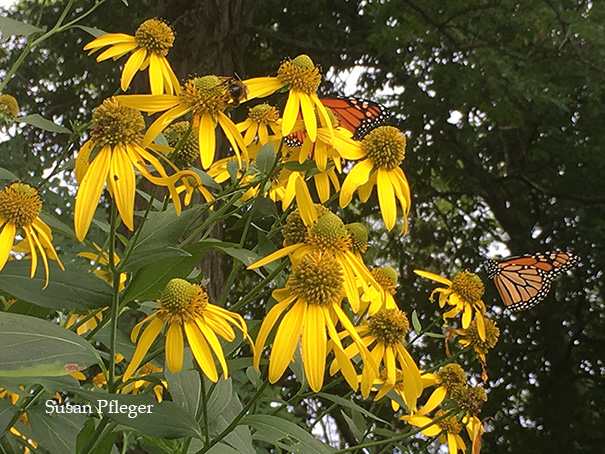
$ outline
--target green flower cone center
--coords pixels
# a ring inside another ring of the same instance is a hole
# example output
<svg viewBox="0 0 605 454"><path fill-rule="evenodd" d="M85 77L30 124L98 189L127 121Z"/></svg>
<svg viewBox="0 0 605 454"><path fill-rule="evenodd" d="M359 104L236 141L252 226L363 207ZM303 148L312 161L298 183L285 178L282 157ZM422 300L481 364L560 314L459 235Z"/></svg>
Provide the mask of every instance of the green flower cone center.
<svg viewBox="0 0 605 454"><path fill-rule="evenodd" d="M443 386L449 391L460 385L464 385L467 382L465 370L459 365L455 363L444 366L436 374L440 381Z"/></svg>
<svg viewBox="0 0 605 454"><path fill-rule="evenodd" d="M300 215L298 207L287 216L285 225L282 233L284 238L284 243L286 246L305 242L307 234L307 229ZM320 204L314 204L318 218L330 212L326 207Z"/></svg>
<svg viewBox="0 0 605 454"><path fill-rule="evenodd" d="M185 166L193 162L199 155L199 132L197 128L192 128L190 122L186 121L182 121L173 124L169 127L165 129L163 133L167 141L169 146L175 148L173 159L175 163L180 166Z"/></svg>
<svg viewBox="0 0 605 454"><path fill-rule="evenodd" d="M290 89L298 90L309 95L315 93L321 82L321 74L318 67L316 67L311 59L306 55L301 55L292 60L285 60L279 67L277 75L278 79L284 83L290 86Z"/></svg>
<svg viewBox="0 0 605 454"><path fill-rule="evenodd" d="M406 138L404 134L396 128L391 126L380 126L369 133L365 136L361 143L362 150L372 161L376 167L391 170L400 166L405 156L406 142Z"/></svg>
<svg viewBox="0 0 605 454"><path fill-rule="evenodd" d="M266 103L262 103L249 109L248 115L248 119L256 123L263 124L268 124L277 122L279 118L279 111L274 107Z"/></svg>
<svg viewBox="0 0 605 454"><path fill-rule="evenodd" d="M134 109L120 105L114 98L109 98L104 101L102 105L96 108L92 117L91 140L96 144L102 147L109 145L113 147L118 145L139 144L142 138L141 132L145 127L144 119L141 113Z"/></svg>
<svg viewBox="0 0 605 454"><path fill-rule="evenodd" d="M323 251L330 250L346 251L351 249L351 238L341 219L333 213L329 212L319 218L317 222L309 229L309 233L307 237L307 242L313 246Z"/></svg>
<svg viewBox="0 0 605 454"><path fill-rule="evenodd" d="M396 293L398 276L396 271L391 267L383 267L381 268L376 268L371 270L371 273L380 286L386 291L392 295Z"/></svg>
<svg viewBox="0 0 605 454"><path fill-rule="evenodd" d="M326 305L327 306L341 302L343 291L343 273L339 262L329 254L322 254L318 252L310 252L303 257L298 265L294 269L288 281L288 285L293 293L310 304Z"/></svg>
<svg viewBox="0 0 605 454"><path fill-rule="evenodd" d="M150 52L165 57L168 53L169 50L173 45L175 38L174 32L170 26L164 22L158 19L149 19L140 25L135 34L135 39L138 45Z"/></svg>
<svg viewBox="0 0 605 454"><path fill-rule="evenodd" d="M352 251L355 253L363 254L367 251L368 245L368 232L366 228L362 223L354 223L348 224L344 226L351 237L352 243Z"/></svg>
<svg viewBox="0 0 605 454"><path fill-rule="evenodd" d="M230 98L226 85L215 75L208 75L201 77L194 78L186 81L179 96L182 103L192 108L195 113L199 115L206 113L210 114L214 119L226 108Z"/></svg>
<svg viewBox="0 0 605 454"><path fill-rule="evenodd" d="M195 320L197 318L202 317L208 304L208 296L204 287L196 284L192 284L183 279L175 278L168 282L161 294L158 307L156 307L159 319L168 324L177 322L182 323Z"/></svg>
<svg viewBox="0 0 605 454"><path fill-rule="evenodd" d="M15 182L4 187L0 192L0 220L9 223L14 223L16 227L29 227L39 215L42 207L42 201L37 190L33 187L24 183Z"/></svg>
<svg viewBox="0 0 605 454"><path fill-rule="evenodd" d="M380 309L375 315L371 317L369 323L370 331L379 341L388 346L392 346L400 344L405 340L405 336L409 330L409 322L405 313L398 309Z"/></svg>
<svg viewBox="0 0 605 454"><path fill-rule="evenodd" d="M451 285L451 289L461 297L466 302L472 304L478 302L483 296L485 289L484 285L480 278L475 274L467 271L464 271L457 274L454 278Z"/></svg>
<svg viewBox="0 0 605 454"><path fill-rule="evenodd" d="M461 424L458 421L455 416L451 416L440 420L436 423L440 428L453 435L457 435L461 432L462 428ZM438 410L435 414L435 419L439 418L447 414L449 412L442 410Z"/></svg>

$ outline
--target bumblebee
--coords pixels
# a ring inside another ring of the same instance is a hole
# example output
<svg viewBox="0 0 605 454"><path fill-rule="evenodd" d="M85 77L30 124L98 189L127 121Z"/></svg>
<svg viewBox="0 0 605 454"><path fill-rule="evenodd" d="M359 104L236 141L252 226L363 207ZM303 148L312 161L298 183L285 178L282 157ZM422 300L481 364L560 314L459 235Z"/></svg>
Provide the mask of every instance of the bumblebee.
<svg viewBox="0 0 605 454"><path fill-rule="evenodd" d="M223 76L218 78L222 80L221 85L225 86L230 98L228 105L232 107L236 107L240 105L241 102L246 100L248 95L249 91L248 87L242 82L240 78L236 75L236 77L227 77Z"/></svg>

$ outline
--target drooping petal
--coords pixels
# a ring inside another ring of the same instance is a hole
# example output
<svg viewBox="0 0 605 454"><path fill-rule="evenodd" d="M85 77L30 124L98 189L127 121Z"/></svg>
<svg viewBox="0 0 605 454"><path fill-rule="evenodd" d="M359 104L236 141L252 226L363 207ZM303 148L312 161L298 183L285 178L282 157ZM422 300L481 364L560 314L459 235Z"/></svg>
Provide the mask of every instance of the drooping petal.
<svg viewBox="0 0 605 454"><path fill-rule="evenodd" d="M429 413L438 407L442 403L445 398L447 394L447 390L444 386L440 386L433 391L429 398L424 405L416 414L419 415L425 415Z"/></svg>
<svg viewBox="0 0 605 454"><path fill-rule="evenodd" d="M112 58L112 59L116 60L120 58L130 52L136 48L136 43L131 43L123 43L117 44L109 48L97 56L96 61L99 62Z"/></svg>
<svg viewBox="0 0 605 454"><path fill-rule="evenodd" d="M269 371L268 378L271 383L275 383L281 377L293 358L296 347L301 336L302 329L306 321L307 303L303 301L296 301L284 316L277 330L270 357Z"/></svg>
<svg viewBox="0 0 605 454"><path fill-rule="evenodd" d="M295 195L301 219L302 219L305 226L310 227L317 221L317 213L314 204L307 186L301 175L295 180Z"/></svg>
<svg viewBox="0 0 605 454"><path fill-rule="evenodd" d="M135 74L140 70L143 63L147 55L147 50L143 48L138 48L128 59L125 65L122 73L121 82L121 88L124 92L127 90Z"/></svg>
<svg viewBox="0 0 605 454"><path fill-rule="evenodd" d="M164 76L163 72L164 68L160 60L161 58L156 54L152 52L149 58L149 73L150 89L152 94L156 95L160 95L164 93Z"/></svg>
<svg viewBox="0 0 605 454"><path fill-rule="evenodd" d="M96 49L109 45L113 45L123 43L129 43L132 45L136 46L136 41L134 37L130 35L119 33L107 33L95 39L88 43L84 46L83 50L87 50Z"/></svg>
<svg viewBox="0 0 605 454"><path fill-rule="evenodd" d="M238 159L239 166L242 167L242 161L240 151L244 154L244 158L246 162L247 167L249 159L248 157L246 144L244 142L243 138L238 130L232 120L223 113L219 112L218 116L218 120L221 127L232 147Z"/></svg>
<svg viewBox="0 0 605 454"><path fill-rule="evenodd" d="M327 351L327 340L324 316L324 313L320 305L310 303L307 307L306 322L304 325L302 337L302 354L305 373L308 382L312 390L316 392L320 392L323 382Z"/></svg>
<svg viewBox="0 0 605 454"><path fill-rule="evenodd" d="M276 77L260 77L244 80L243 83L248 87L248 94L247 99L250 100L256 98L265 97L273 93L283 87L285 84Z"/></svg>
<svg viewBox="0 0 605 454"><path fill-rule="evenodd" d="M147 130L141 143L141 147L145 148L149 146L164 129L175 120L189 112L192 108L185 106L178 106L178 105L165 112L152 123ZM170 95L161 95L165 97ZM150 96L156 96L155 94Z"/></svg>
<svg viewBox="0 0 605 454"><path fill-rule="evenodd" d="M309 97L302 93L299 96L301 109L304 122L307 133L311 141L314 142L316 141L317 133L317 122L313 105Z"/></svg>
<svg viewBox="0 0 605 454"><path fill-rule="evenodd" d="M186 321L184 325L186 336L192 352L198 364L208 379L214 382L218 382L218 374L215 362L207 342L196 323L192 321Z"/></svg>
<svg viewBox="0 0 605 454"><path fill-rule="evenodd" d="M82 241L88 231L109 171L112 152L111 147L108 145L102 148L89 167L80 185L76 196L74 218L74 228L77 238Z"/></svg>
<svg viewBox="0 0 605 454"><path fill-rule="evenodd" d="M10 252L14 243L14 239L16 232L16 227L13 222L9 222L5 224L0 233L0 270L4 267L10 255Z"/></svg>
<svg viewBox="0 0 605 454"><path fill-rule="evenodd" d="M267 338L273 327L279 318L295 299L295 296L291 296L271 308L271 309L265 317L256 338L254 355L253 360L253 364L256 370L259 368L260 358L262 352Z"/></svg>
<svg viewBox="0 0 605 454"><path fill-rule="evenodd" d="M379 168L377 172L377 190L380 209L385 225L388 230L392 230L396 222L397 210L394 193L388 173L385 169Z"/></svg>
<svg viewBox="0 0 605 454"><path fill-rule="evenodd" d="M282 133L284 137L291 133L295 123L298 117L300 101L299 91L295 90L291 90L288 97L284 111L282 121Z"/></svg>
<svg viewBox="0 0 605 454"><path fill-rule="evenodd" d="M166 336L165 354L167 365L170 371L174 373L178 372L182 369L184 350L183 332L180 323L171 323L168 329Z"/></svg>
<svg viewBox="0 0 605 454"><path fill-rule="evenodd" d="M163 322L157 318L154 318L143 332L137 343L137 346L130 362L122 378L124 382L128 380L131 377L142 361L144 357L164 326Z"/></svg>
<svg viewBox="0 0 605 454"><path fill-rule="evenodd" d="M204 169L208 169L214 161L216 145L216 132L215 134L216 124L209 113L204 113L200 119L198 139L201 163Z"/></svg>
<svg viewBox="0 0 605 454"><path fill-rule="evenodd" d="M371 172L374 164L369 160L365 160L356 164L351 170L347 176L342 186L339 201L340 207L342 208L346 206L351 202L353 194L358 187L368 181Z"/></svg>
<svg viewBox="0 0 605 454"><path fill-rule="evenodd" d="M121 146L117 146L112 155L108 181L119 213L124 223L131 232L134 228L133 213L134 209L135 189L136 184L133 166L126 151Z"/></svg>
<svg viewBox="0 0 605 454"><path fill-rule="evenodd" d="M302 244L296 244L287 246L283 248L276 251L262 259L248 266L247 269L253 269L258 268L279 259L288 255L294 252L298 248L302 247Z"/></svg>
<svg viewBox="0 0 605 454"><path fill-rule="evenodd" d="M228 377L228 369L227 365L222 348L221 344L215 333L202 321L200 319L196 319L195 321L198 327L208 342L211 348L218 360L222 368L224 378L227 379Z"/></svg>

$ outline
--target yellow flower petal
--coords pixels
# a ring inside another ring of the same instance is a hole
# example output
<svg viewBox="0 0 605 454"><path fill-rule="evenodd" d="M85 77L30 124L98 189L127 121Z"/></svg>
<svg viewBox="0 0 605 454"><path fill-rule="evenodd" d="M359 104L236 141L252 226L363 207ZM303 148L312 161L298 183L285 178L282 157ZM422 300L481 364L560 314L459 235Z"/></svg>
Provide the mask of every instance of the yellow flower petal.
<svg viewBox="0 0 605 454"><path fill-rule="evenodd" d="M227 379L228 377L228 369L227 365L222 348L221 344L215 333L200 319L196 319L195 321L198 327L208 342L212 350L219 361L222 368L224 378Z"/></svg>
<svg viewBox="0 0 605 454"><path fill-rule="evenodd" d="M290 297L275 305L271 309L265 317L256 338L254 355L253 360L254 369L258 370L260 361L260 357L264 347L267 338L277 320L296 298L295 296L290 296Z"/></svg>
<svg viewBox="0 0 605 454"><path fill-rule="evenodd" d="M394 193L390 178L386 169L379 168L377 172L377 190L380 209L385 225L388 230L392 230L396 222L397 210Z"/></svg>
<svg viewBox="0 0 605 454"><path fill-rule="evenodd" d="M4 267L10 255L10 252L14 243L14 239L16 232L16 227L13 222L9 222L4 225L0 234L0 270Z"/></svg>
<svg viewBox="0 0 605 454"><path fill-rule="evenodd" d="M370 173L373 168L373 163L369 160L365 160L356 164L347 176L342 186L339 201L340 207L342 208L348 205L352 199L353 194L358 187L368 181Z"/></svg>
<svg viewBox="0 0 605 454"><path fill-rule="evenodd" d="M284 137L291 133L295 123L298 117L300 101L300 96L298 90L291 90L288 97L284 111L282 121L282 133Z"/></svg>
<svg viewBox="0 0 605 454"><path fill-rule="evenodd" d="M141 95L117 95L115 98L120 104L143 112L154 113L171 109L179 105L180 101L179 96L165 94L161 95L145 94ZM153 138L154 138L158 135L156 134Z"/></svg>
<svg viewBox="0 0 605 454"><path fill-rule="evenodd" d="M96 49L110 45L129 42L128 43L136 46L136 41L134 37L130 35L119 33L109 33L101 36L95 39L84 46L83 50L87 50Z"/></svg>
<svg viewBox="0 0 605 454"><path fill-rule="evenodd" d="M181 371L183 363L184 348L183 335L180 323L172 322L169 327L166 336L165 352L166 362L170 371L174 373Z"/></svg>
<svg viewBox="0 0 605 454"><path fill-rule="evenodd" d="M292 306L284 316L277 330L273 344L270 359L268 378L271 383L275 383L281 377L293 358L296 347L301 336L302 329L306 321L307 303L299 300Z"/></svg>
<svg viewBox="0 0 605 454"><path fill-rule="evenodd" d="M164 67L161 61L161 57L156 54L152 52L149 57L149 77L151 93L155 95L160 95L164 93Z"/></svg>
<svg viewBox="0 0 605 454"><path fill-rule="evenodd" d="M216 132L215 134L216 124L209 113L204 113L200 119L198 140L201 162L203 169L208 169L214 161L216 145Z"/></svg>
<svg viewBox="0 0 605 454"><path fill-rule="evenodd" d="M122 378L124 382L128 380L131 377L142 361L145 355L163 328L164 324L161 320L154 318L144 331L138 341L137 346L130 362Z"/></svg>
<svg viewBox="0 0 605 454"><path fill-rule="evenodd" d="M258 268L288 255L290 254L303 245L299 244L295 244L293 245L287 246L283 248L276 251L262 259L248 266L247 269L253 269Z"/></svg>
<svg viewBox="0 0 605 454"><path fill-rule="evenodd" d="M136 184L133 166L128 156L128 152L118 145L114 150L112 155L108 181L119 213L124 223L131 232L134 228L133 213L134 209L135 189Z"/></svg>
<svg viewBox="0 0 605 454"><path fill-rule="evenodd" d="M327 351L327 340L324 316L324 313L320 305L310 303L307 307L306 320L303 330L302 337L302 354L305 373L308 382L312 390L316 392L320 392L323 383Z"/></svg>
<svg viewBox="0 0 605 454"><path fill-rule="evenodd" d="M77 238L82 241L88 231L109 171L112 153L111 147L108 145L102 148L89 167L81 183L76 196L74 218L74 228Z"/></svg>
<svg viewBox="0 0 605 454"><path fill-rule="evenodd" d="M121 82L121 88L124 92L127 90L135 74L140 70L143 63L147 55L147 51L143 48L139 48L127 60L122 73Z"/></svg>
<svg viewBox="0 0 605 454"><path fill-rule="evenodd" d="M244 80L243 82L247 87L249 91L247 98L249 100L256 98L265 97L273 93L283 87L285 84L276 77L260 77Z"/></svg>
<svg viewBox="0 0 605 454"><path fill-rule="evenodd" d="M109 48L97 56L96 61L99 62L112 58L114 61L120 58L135 49L136 49L137 44L128 42L129 43L123 43L117 44Z"/></svg>
<svg viewBox="0 0 605 454"><path fill-rule="evenodd" d="M415 273L420 276L451 287L452 281L446 278L436 274L427 271L419 270L414 270L414 274Z"/></svg>
<svg viewBox="0 0 605 454"><path fill-rule="evenodd" d="M198 364L208 379L214 382L218 382L218 374L214 360L206 340L195 322L189 321L184 323L185 333L192 352Z"/></svg>
<svg viewBox="0 0 605 454"><path fill-rule="evenodd" d="M300 105L305 126L308 136L312 142L316 142L317 132L317 122L313 105L310 99L306 94L300 92L299 97L300 101Z"/></svg>

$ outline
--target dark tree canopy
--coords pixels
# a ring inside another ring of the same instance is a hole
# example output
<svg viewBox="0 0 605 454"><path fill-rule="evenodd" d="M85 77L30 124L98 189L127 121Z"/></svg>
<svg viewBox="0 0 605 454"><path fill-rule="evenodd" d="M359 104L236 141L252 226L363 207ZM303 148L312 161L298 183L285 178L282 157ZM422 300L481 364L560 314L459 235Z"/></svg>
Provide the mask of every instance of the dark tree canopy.
<svg viewBox="0 0 605 454"><path fill-rule="evenodd" d="M603 277L605 222L605 95L605 6L600 2L553 0L530 2L480 0L476 1L394 0L381 2L260 0L214 2L133 2L129 9L117 1L103 6L83 24L113 32L132 32L142 20L160 14L173 23L178 38L185 38L173 64L180 79L196 74L237 72L242 78L275 73L281 59L306 53L330 75L322 88L326 94L343 93L343 72L362 67L357 94L384 102L394 114L393 124L409 134L407 155L403 165L414 195L408 235L403 236L378 228L371 233L371 258L395 267L401 275L398 303L403 309L433 316L437 309L426 297L434 287L414 274L416 268L451 276L464 268L480 272L481 261L499 244L515 254L568 249L581 257L581 266L555 282L550 296L535 309L514 315L505 310L489 281L487 287L488 315L496 320L501 330L500 340L487 365L489 399L482 412L487 427L482 453L513 453L602 452L605 441L605 427L602 420L605 397L605 311ZM108 63L98 64L80 49L91 37L82 30L73 30L53 38L34 51L4 92L18 97L23 114L38 113L59 123L90 121L91 110L118 86L119 69ZM17 141L34 145L23 151L63 166L72 157L80 142L68 147L68 137L25 128L22 136L1 145L2 166L24 177L42 173L29 160L14 155ZM23 19L34 17L43 2L21 2L14 16ZM46 7L41 24L51 25L64 1ZM395 421L388 405L366 404L383 418ZM422 353L442 355L443 344L437 340ZM378 214L360 206L353 209L370 219L380 219ZM340 415L333 415L344 439L348 437ZM481 368L475 363L464 366L480 377ZM12 59L2 53L1 68L9 67ZM294 415L304 422L306 407ZM38 80L38 74L48 74L49 80ZM20 46L19 41L10 41L4 46ZM67 197L67 188L56 197Z"/></svg>

